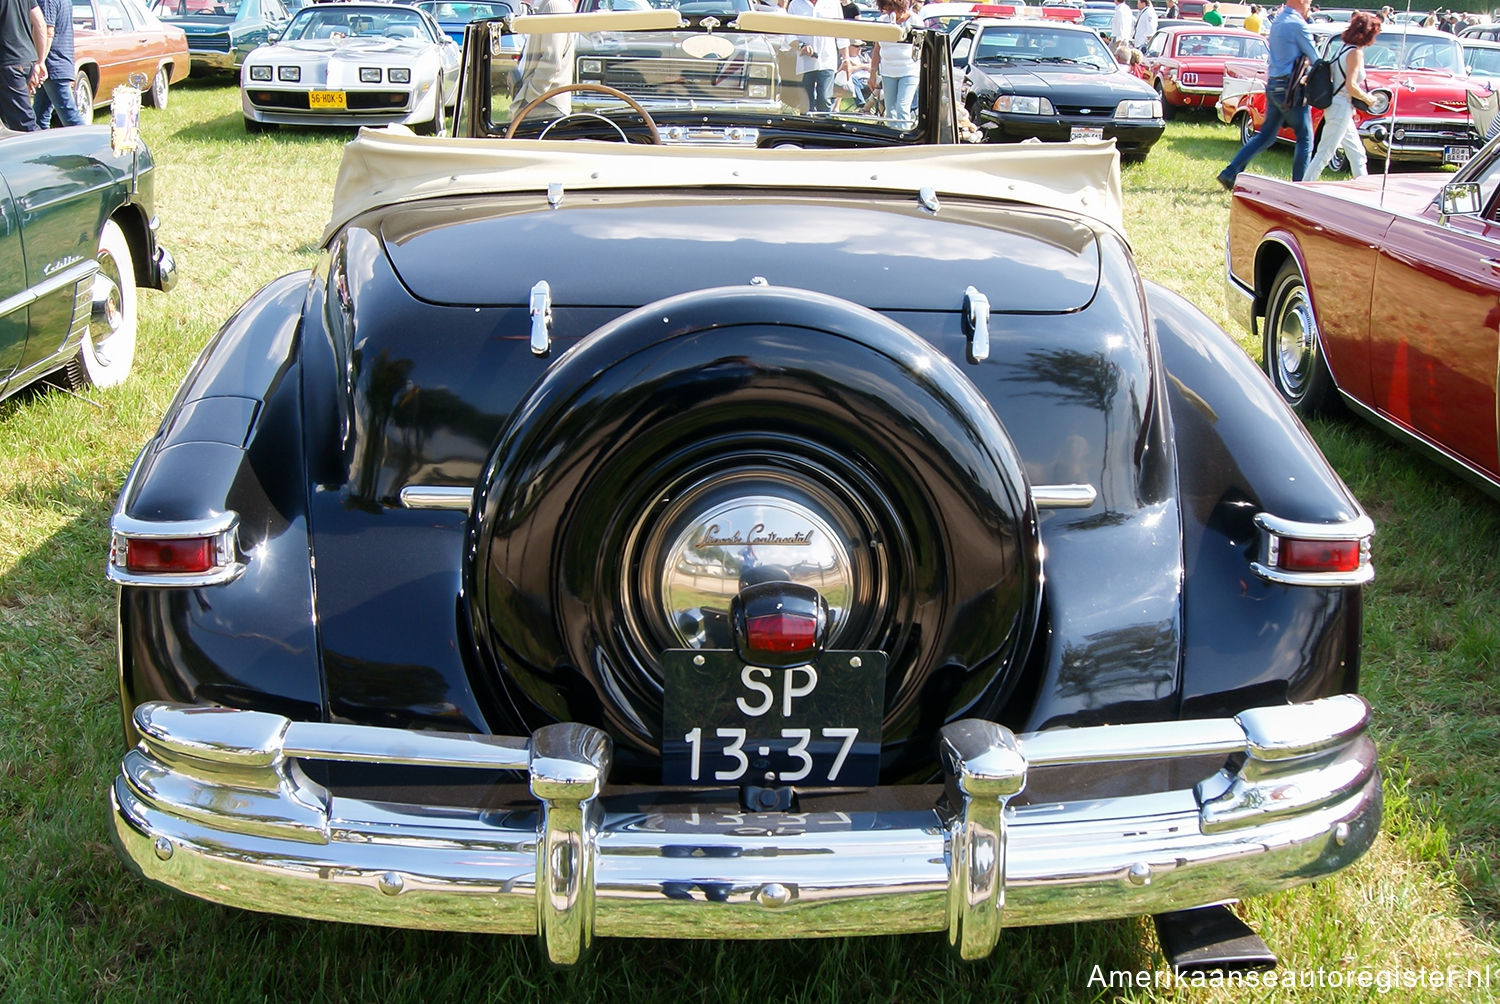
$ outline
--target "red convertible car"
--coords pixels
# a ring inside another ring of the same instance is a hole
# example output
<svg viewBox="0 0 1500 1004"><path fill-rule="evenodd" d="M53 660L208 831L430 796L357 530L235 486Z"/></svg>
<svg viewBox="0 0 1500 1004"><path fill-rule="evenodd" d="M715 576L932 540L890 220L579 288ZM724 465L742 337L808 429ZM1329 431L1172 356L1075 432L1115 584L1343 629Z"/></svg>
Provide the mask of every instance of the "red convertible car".
<svg viewBox="0 0 1500 1004"><path fill-rule="evenodd" d="M1444 172L1373 176L1350 182L1299 183L1245 174L1237 182L1230 213L1226 291L1231 311L1263 338L1265 368L1282 397L1305 416L1341 403L1500 495L1500 460L1497 456L1497 362L1500 356L1500 142L1491 142L1456 174Z"/></svg>
<svg viewBox="0 0 1500 1004"><path fill-rule="evenodd" d="M1192 108L1210 107L1216 104L1223 87L1226 61L1233 60L1264 66L1268 56L1267 41L1260 35L1243 30L1202 25L1174 25L1158 31L1148 42L1144 50L1145 79L1154 86L1168 113L1173 107Z"/></svg>
<svg viewBox="0 0 1500 1004"><path fill-rule="evenodd" d="M1455 38L1447 33L1398 25L1395 29L1382 31L1365 51L1367 89L1387 100L1370 111L1356 110L1356 125L1372 161L1389 157L1392 161L1437 164L1463 163L1483 141L1470 124L1467 102L1469 90L1484 90L1483 84L1467 79L1461 47ZM1243 140L1259 130L1265 117L1264 70L1241 64L1230 64L1217 110L1222 121L1238 125ZM1337 35L1330 35L1322 45L1336 52L1342 44ZM1329 166L1337 172L1346 168L1341 150ZM1289 144L1295 139L1290 128L1282 128L1278 139ZM1312 109L1314 130L1321 130L1321 110Z"/></svg>

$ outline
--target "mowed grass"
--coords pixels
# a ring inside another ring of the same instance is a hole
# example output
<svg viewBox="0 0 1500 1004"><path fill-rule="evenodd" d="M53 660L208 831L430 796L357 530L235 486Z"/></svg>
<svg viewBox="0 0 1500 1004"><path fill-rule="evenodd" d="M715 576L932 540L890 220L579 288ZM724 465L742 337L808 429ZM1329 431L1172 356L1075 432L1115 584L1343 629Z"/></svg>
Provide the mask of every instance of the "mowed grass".
<svg viewBox="0 0 1500 1004"><path fill-rule="evenodd" d="M1360 424L1319 422L1314 436L1377 521L1377 579L1368 592L1363 689L1375 706L1386 781L1386 823L1373 851L1336 878L1239 906L1281 957L1285 972L1322 985L1274 991L1234 988L1127 990L1099 986L1095 972L1162 970L1150 922L1133 920L1006 932L994 958L974 965L952 961L939 936L758 943L604 941L587 968L559 974L543 963L529 939L449 935L305 922L218 908L144 885L126 871L108 843L104 791L121 753L115 672L113 594L102 575L109 509L136 452L154 430L182 375L221 322L260 284L315 262L345 132L287 131L249 137L241 129L237 91L228 84L194 81L174 90L168 110L144 112L143 129L159 163L157 188L163 240L179 258L183 280L171 294L143 293L136 373L124 388L86 395L31 393L0 405L0 860L0 1000L209 1001L286 1000L708 1001L1149 1000L1355 1000L1380 998L1380 979L1423 979L1394 1000L1490 1000L1500 993L1500 886L1492 867L1500 847L1500 799L1492 775L1500 759L1500 571L1500 505ZM1146 163L1125 168L1127 224L1143 273L1188 296L1219 323L1229 323L1220 300L1227 198L1212 178L1237 147L1234 130L1206 118L1176 119ZM1489 966L1489 985L1433 987L1430 973ZM1256 170L1287 175L1290 158L1280 150L1263 156ZM1330 986L1367 972L1367 988Z"/></svg>

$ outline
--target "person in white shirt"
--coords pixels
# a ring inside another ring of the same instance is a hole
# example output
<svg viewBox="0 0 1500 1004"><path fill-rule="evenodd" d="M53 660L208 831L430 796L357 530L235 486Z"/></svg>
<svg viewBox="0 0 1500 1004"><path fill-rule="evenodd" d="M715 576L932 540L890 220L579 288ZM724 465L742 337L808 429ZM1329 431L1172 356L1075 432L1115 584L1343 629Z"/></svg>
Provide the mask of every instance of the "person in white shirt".
<svg viewBox="0 0 1500 1004"><path fill-rule="evenodd" d="M1118 0L1114 12L1111 31L1112 39L1117 45L1123 43L1130 43L1133 38L1133 29L1134 19L1127 0Z"/></svg>
<svg viewBox="0 0 1500 1004"><path fill-rule="evenodd" d="M839 54L843 47L841 41L832 37L810 36L797 36L794 45L797 54L795 72L801 75L809 100L810 110L814 112L827 112L833 109L833 80L840 63ZM807 17L816 17L843 20L842 4L837 0L791 0L787 9L789 14Z"/></svg>
<svg viewBox="0 0 1500 1004"><path fill-rule="evenodd" d="M902 128L909 128L915 124L915 103L919 71L919 59L915 44L908 42L879 42L873 47L870 71L871 86L883 90L887 118ZM916 26L907 0L877 0L877 8L880 12L880 20L902 25L909 24Z"/></svg>
<svg viewBox="0 0 1500 1004"><path fill-rule="evenodd" d="M1158 16L1150 0L1139 0L1139 10L1136 16L1133 38L1135 48L1144 50L1148 42L1158 29Z"/></svg>

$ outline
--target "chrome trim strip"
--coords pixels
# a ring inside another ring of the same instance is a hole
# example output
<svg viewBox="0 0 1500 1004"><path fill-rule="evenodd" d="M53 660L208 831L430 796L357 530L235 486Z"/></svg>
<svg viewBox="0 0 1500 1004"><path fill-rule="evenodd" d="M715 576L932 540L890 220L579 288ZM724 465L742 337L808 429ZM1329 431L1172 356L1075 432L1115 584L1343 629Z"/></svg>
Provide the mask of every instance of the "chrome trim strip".
<svg viewBox="0 0 1500 1004"><path fill-rule="evenodd" d="M1090 484L1056 484L1054 485L1030 485L1030 492L1033 503L1037 508L1089 508L1095 503L1098 491Z"/></svg>
<svg viewBox="0 0 1500 1004"><path fill-rule="evenodd" d="M100 270L96 260L90 259L78 263L62 271L49 276L36 285L4 299L0 301L0 317L4 317L15 311L29 306L36 301L69 285L90 278Z"/></svg>
<svg viewBox="0 0 1500 1004"><path fill-rule="evenodd" d="M523 745L534 806L511 811L372 802L333 794L309 780L287 743L306 726L266 713L147 705L136 711L142 743L126 755L111 790L114 840L127 860L146 878L217 903L312 918L430 929L543 935L550 959L564 964L583 957L595 936L757 938L946 931L959 955L987 954L1003 927L1141 915L1274 891L1329 874L1357 859L1376 837L1381 813L1380 783L1365 701L1348 694L1302 704L1253 709L1235 719L1150 723L1164 750L1235 746L1236 757L1193 789L1011 806L1039 752L1091 758L1135 753L1141 743L1133 725L1012 736L994 723L970 720L944 727L941 748L949 795L928 787L935 808L831 813L768 813L749 821L732 806L654 813L631 804L609 811L609 740L598 730L574 724L551 726L524 740L488 737L469 761L493 756L513 766ZM314 725L314 734L340 750L398 749L439 737L379 727ZM441 735L454 751L475 739Z"/></svg>
<svg viewBox="0 0 1500 1004"><path fill-rule="evenodd" d="M1500 501L1500 483L1480 469L1397 423L1341 390L1341 400L1357 415L1434 462L1463 477L1477 488ZM1497 399L1497 425L1500 425L1500 399Z"/></svg>
<svg viewBox="0 0 1500 1004"><path fill-rule="evenodd" d="M196 520L160 521L132 518L117 509L111 519L111 538L106 570L108 580L119 584L166 588L170 587L187 588L221 585L239 579L246 567L239 555L237 542L238 514L231 510ZM214 537L215 566L204 573L139 573L128 571L123 564L130 540L168 539L181 537Z"/></svg>
<svg viewBox="0 0 1500 1004"><path fill-rule="evenodd" d="M1370 540L1375 531L1373 521L1363 513L1350 520L1332 523L1314 523L1291 520L1263 512L1254 517L1255 526L1261 531L1259 559L1251 562L1251 569L1262 578L1281 585L1334 587L1362 585L1374 579L1374 569L1371 561ZM1359 540L1358 568L1348 572L1295 572L1278 568L1281 539L1349 541Z"/></svg>
<svg viewBox="0 0 1500 1004"><path fill-rule="evenodd" d="M399 497L402 506L408 509L429 509L467 511L472 505L474 493L473 487L457 486L439 486L407 485L400 490Z"/></svg>

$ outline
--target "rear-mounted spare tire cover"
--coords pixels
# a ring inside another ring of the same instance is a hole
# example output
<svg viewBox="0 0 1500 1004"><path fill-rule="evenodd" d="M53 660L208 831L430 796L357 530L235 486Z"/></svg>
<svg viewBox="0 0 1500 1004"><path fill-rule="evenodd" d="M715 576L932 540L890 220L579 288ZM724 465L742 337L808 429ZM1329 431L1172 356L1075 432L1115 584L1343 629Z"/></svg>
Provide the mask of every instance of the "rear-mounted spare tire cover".
<svg viewBox="0 0 1500 1004"><path fill-rule="evenodd" d="M882 780L928 777L935 768L935 729L958 716L996 717L1017 682L1036 625L1040 573L1035 516L1017 452L989 404L958 368L923 339L875 312L823 294L778 288L735 287L697 291L648 304L607 324L564 354L518 405L488 460L468 534L464 592L484 687L529 729L564 719L601 726L617 739L615 778L654 781L662 715L661 650L684 647L727 647L713 626L722 591L750 581L746 569L724 571L736 554L763 551L776 563L750 561L759 576L813 582L829 600L834 620L828 648L884 651L888 656ZM686 599L695 574L704 574L706 600ZM763 512L772 526L749 526Z"/></svg>

